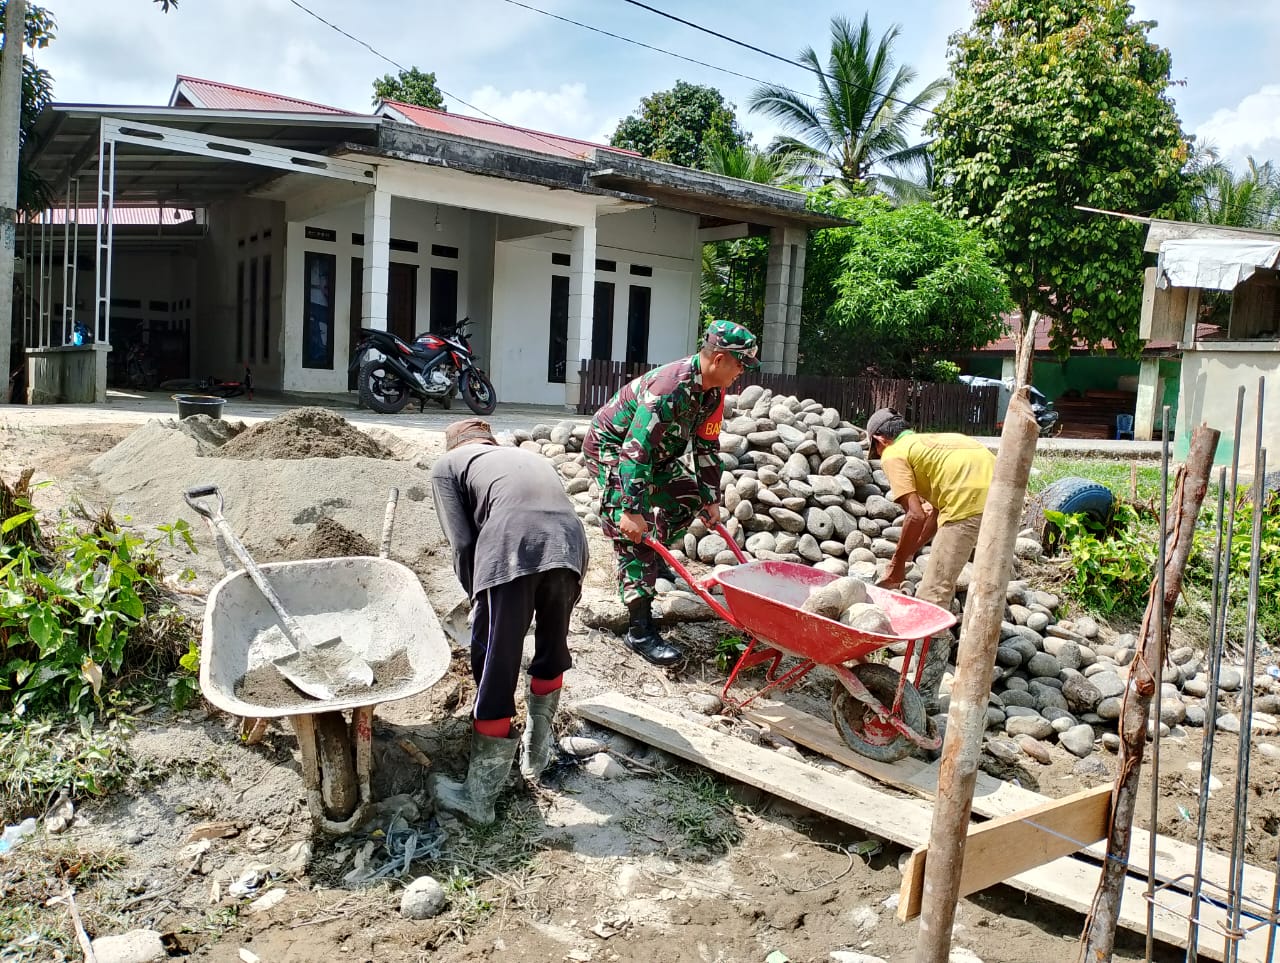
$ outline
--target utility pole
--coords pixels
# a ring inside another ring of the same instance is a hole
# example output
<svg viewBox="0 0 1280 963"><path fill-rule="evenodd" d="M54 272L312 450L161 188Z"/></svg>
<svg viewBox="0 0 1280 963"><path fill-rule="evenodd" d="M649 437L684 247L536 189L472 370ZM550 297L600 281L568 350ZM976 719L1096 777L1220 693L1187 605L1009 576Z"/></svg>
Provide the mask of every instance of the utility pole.
<svg viewBox="0 0 1280 963"><path fill-rule="evenodd" d="M26 0L6 0L3 49L0 53L0 380L0 403L9 403L9 384L13 368L11 356L14 270L16 249L16 214L20 136L23 55L25 32Z"/></svg>

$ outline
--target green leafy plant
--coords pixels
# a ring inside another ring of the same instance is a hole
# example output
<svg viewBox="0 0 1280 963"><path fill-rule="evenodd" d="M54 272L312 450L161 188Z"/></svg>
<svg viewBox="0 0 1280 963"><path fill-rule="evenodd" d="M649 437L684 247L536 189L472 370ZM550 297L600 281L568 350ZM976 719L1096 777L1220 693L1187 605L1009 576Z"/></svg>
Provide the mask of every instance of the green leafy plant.
<svg viewBox="0 0 1280 963"><path fill-rule="evenodd" d="M1085 515L1048 511L1044 513L1051 527L1046 531L1048 546L1069 557L1064 588L1074 600L1089 610L1118 615L1140 615L1146 605L1154 569L1155 539L1144 515L1134 506L1126 502L1118 502L1105 524Z"/></svg>
<svg viewBox="0 0 1280 963"><path fill-rule="evenodd" d="M25 488L6 490L8 504L0 528L6 535L0 550L0 707L18 717L53 710L85 715L102 706L103 685L117 687L128 674L163 675L180 668L188 672L199 660L191 657L194 637L188 622L163 589L161 563L154 549L161 540L194 548L186 521L164 526L159 537L149 542L121 528L108 512L85 520L85 527L64 518L49 536L32 529L36 513ZM184 685L174 694L191 697Z"/></svg>
<svg viewBox="0 0 1280 963"><path fill-rule="evenodd" d="M1261 550L1258 557L1259 600L1258 615L1259 635L1264 643L1273 645L1280 641L1280 607L1267 603L1280 593L1280 493L1272 493L1263 504L1261 519ZM1230 555L1230 573L1228 607L1228 637L1243 645L1246 620L1252 550L1253 501L1242 495L1237 503ZM1207 603L1213 589L1216 527L1213 509L1205 509L1201 515L1187 577L1188 592L1197 600Z"/></svg>
<svg viewBox="0 0 1280 963"><path fill-rule="evenodd" d="M746 642L742 637L735 635L719 638L716 644L714 652L715 665L722 671L729 671L746 649Z"/></svg>

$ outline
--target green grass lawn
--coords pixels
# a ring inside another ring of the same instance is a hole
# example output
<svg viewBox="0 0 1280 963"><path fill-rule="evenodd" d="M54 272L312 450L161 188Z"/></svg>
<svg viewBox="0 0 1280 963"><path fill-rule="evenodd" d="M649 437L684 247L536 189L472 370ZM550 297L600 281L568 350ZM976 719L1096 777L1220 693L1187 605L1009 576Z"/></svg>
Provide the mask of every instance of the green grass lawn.
<svg viewBox="0 0 1280 963"><path fill-rule="evenodd" d="M1028 491L1034 494L1056 481L1069 476L1082 477L1106 486L1119 498L1131 501L1132 467L1134 463L1111 459L1087 459L1046 456L1035 457L1028 486ZM1136 465L1136 501L1151 502L1158 500L1160 492L1160 468L1158 463L1139 461ZM1171 465L1170 482L1170 498L1174 481L1174 475Z"/></svg>

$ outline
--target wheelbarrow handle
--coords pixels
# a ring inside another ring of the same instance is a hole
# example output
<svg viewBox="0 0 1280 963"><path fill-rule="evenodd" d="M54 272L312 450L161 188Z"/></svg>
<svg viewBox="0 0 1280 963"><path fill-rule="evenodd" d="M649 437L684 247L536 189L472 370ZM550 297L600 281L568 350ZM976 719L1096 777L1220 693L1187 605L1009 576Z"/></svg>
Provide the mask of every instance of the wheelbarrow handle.
<svg viewBox="0 0 1280 963"><path fill-rule="evenodd" d="M724 539L730 549L734 554L740 564L747 564L751 561L737 544L735 540L722 523L717 522L714 527L714 531Z"/></svg>
<svg viewBox="0 0 1280 963"><path fill-rule="evenodd" d="M716 583L715 577L711 576L704 580L697 580L681 562L659 541L646 533L640 541L655 552L712 610L720 618L739 629L743 628L726 607L720 604L710 592L710 586ZM734 544L728 533L721 530L721 534L730 544Z"/></svg>
<svg viewBox="0 0 1280 963"><path fill-rule="evenodd" d="M189 506L207 520L213 521L216 515L220 515L224 506L224 497L216 484L206 484L188 488L183 494L184 499ZM217 500L217 506L216 511L202 500L215 496Z"/></svg>

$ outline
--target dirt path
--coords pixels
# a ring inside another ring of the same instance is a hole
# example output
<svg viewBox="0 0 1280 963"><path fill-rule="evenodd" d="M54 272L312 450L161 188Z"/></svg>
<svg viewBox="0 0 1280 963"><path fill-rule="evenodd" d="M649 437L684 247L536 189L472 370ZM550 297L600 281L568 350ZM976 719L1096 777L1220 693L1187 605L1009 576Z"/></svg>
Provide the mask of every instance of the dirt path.
<svg viewBox="0 0 1280 963"><path fill-rule="evenodd" d="M432 815L425 791L427 770L402 747L406 739L442 771L462 771L472 686L464 654L457 650L448 675L427 693L379 708L373 742L380 816L360 832L337 840L313 832L304 797L296 742L287 726L272 724L257 747L239 743L236 721L202 708L178 714L160 706L142 714L130 748L144 775L133 791L83 806L71 832L15 852L26 869L4 876L0 907L15 900L38 905L61 891L56 873L71 860L111 866L78 884L77 898L89 932L99 935L147 926L168 934L195 960L235 963L246 948L266 963L297 960L404 961L540 960L747 963L779 950L795 963L830 960L832 951L860 952L893 961L911 958L917 927L895 922L891 904L900 883L895 847L858 855L859 835L757 791L725 783L624 738L563 718L564 733L600 740L613 754L566 762L543 787L512 790L494 827L476 830ZM39 492L39 508L54 513L77 497L111 500L143 529L176 517L185 467L218 472L223 486L252 485L262 500L234 518L263 560L297 557L320 520L375 542L386 484L401 485L404 511L393 552L418 572L439 611L457 590L421 478L440 440L420 429L401 434L394 459L336 459L296 477L280 461L242 462L191 454L186 463L162 456L126 472L94 472L89 466L137 427L127 423L35 426L9 420L0 426L0 465L33 464L55 483ZM663 673L631 654L610 634L575 624L567 699L615 689L704 721L688 698L723 683L713 657L722 631L713 624L683 626L676 633L694 656L680 669ZM961 905L954 942L987 962L1073 959L1082 918L998 887ZM361 867L389 864L386 843L412 831L426 856L409 876L431 873L444 884L450 905L437 919L410 922L398 913L402 881L353 882ZM1184 741L1165 743L1162 831L1187 839L1188 825L1176 807L1194 808L1195 781L1186 765L1199 759L1200 735L1194 729ZM1276 768L1274 759L1258 757L1252 858L1263 864L1274 858ZM1075 773L1075 759L1055 747L1052 763L1030 773L1042 793L1059 796L1104 780ZM613 598L610 549L595 529L589 529L593 564L584 588L584 604ZM824 714L832 680L816 673L787 698L816 714ZM221 573L206 532L196 529L201 551L190 563L205 591ZM1142 959L1142 944L1122 933L1116 960ZM49 938L11 959L52 959ZM224 837L195 839L210 822L231 823ZM1219 759L1234 758L1234 737L1222 737ZM71 933L63 917L52 915L63 946ZM260 901L275 888L288 896L265 909ZM1098 754L1099 764L1114 775L1115 756ZM176 436L164 443L194 447ZM1162 949L1159 960L1182 959Z"/></svg>

